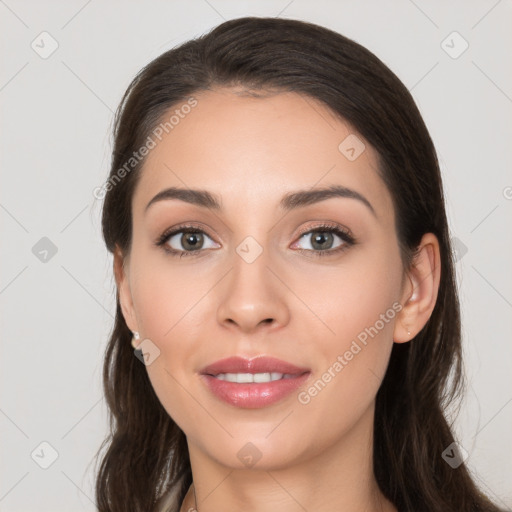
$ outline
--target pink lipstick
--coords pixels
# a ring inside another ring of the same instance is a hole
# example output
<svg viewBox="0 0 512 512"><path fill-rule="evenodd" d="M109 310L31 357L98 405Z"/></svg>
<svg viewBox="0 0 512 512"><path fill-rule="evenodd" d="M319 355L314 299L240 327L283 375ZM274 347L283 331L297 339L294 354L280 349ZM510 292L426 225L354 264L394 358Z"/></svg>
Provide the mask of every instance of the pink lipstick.
<svg viewBox="0 0 512 512"><path fill-rule="evenodd" d="M277 402L290 394L306 381L311 372L309 368L302 368L281 360L271 357L261 356L251 359L246 359L239 357L232 357L220 360L203 368L200 372L202 378L209 390L216 396L225 402L240 408L261 408Z"/></svg>

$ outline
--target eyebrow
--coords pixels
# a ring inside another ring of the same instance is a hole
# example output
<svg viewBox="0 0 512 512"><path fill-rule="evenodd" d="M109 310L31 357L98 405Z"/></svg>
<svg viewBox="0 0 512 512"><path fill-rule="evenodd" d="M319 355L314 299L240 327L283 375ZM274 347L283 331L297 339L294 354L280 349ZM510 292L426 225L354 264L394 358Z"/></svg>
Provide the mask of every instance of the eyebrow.
<svg viewBox="0 0 512 512"><path fill-rule="evenodd" d="M328 187L306 190L300 190L286 194L281 200L279 205L282 210L288 211L323 201L334 197L356 199L362 203L376 216L375 210L369 201L360 193L352 189L339 185L333 185ZM221 201L219 197L205 190L171 187L161 191L150 200L145 209L146 212L151 205L157 202L165 200L180 200L201 207L207 208L216 211L222 211Z"/></svg>

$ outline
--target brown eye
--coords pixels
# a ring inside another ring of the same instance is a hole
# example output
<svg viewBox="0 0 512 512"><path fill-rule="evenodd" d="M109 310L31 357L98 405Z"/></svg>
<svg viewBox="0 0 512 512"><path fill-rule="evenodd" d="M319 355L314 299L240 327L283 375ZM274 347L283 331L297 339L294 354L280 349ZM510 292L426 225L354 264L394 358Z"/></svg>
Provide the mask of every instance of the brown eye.
<svg viewBox="0 0 512 512"><path fill-rule="evenodd" d="M182 226L170 232L165 232L156 243L157 246L163 246L164 250L170 254L182 256L195 255L194 253L200 253L202 249L215 248L219 246L203 231L197 228L191 227L186 227Z"/></svg>
<svg viewBox="0 0 512 512"><path fill-rule="evenodd" d="M299 252L306 252L315 256L333 255L345 250L356 243L354 237L345 230L339 227L328 225L326 226L318 226L308 231L301 234L299 240L306 240L306 247L298 247ZM294 247L297 247L299 242L295 242Z"/></svg>
<svg viewBox="0 0 512 512"><path fill-rule="evenodd" d="M204 240L203 234L198 232L184 232L179 239L179 242L185 250L196 250L201 247Z"/></svg>

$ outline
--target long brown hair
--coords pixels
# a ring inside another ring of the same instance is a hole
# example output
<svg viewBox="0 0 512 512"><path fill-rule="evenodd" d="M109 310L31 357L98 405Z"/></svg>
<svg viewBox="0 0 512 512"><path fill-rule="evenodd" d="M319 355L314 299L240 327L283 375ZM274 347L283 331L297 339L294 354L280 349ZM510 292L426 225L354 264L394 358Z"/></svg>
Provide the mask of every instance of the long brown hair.
<svg viewBox="0 0 512 512"><path fill-rule="evenodd" d="M440 242L441 276L437 302L428 322L410 343L394 344L388 369L376 397L374 429L374 474L384 495L401 511L499 511L478 489L464 463L453 469L441 455L455 440L445 415L446 407L461 397L465 387L462 363L460 313L440 169L433 143L411 94L394 73L366 48L336 32L310 23L289 19L246 17L227 21L204 35L163 53L140 71L128 87L115 116L112 163L102 213L103 236L108 250L113 254L117 245L125 256L130 251L132 231L131 200L145 159L125 164L146 141L169 108L187 101L194 93L215 86L241 85L251 90L292 91L321 101L343 120L347 121L376 149L379 159L378 171L391 193L395 210L396 226L404 268L408 268L423 234L433 232ZM185 435L161 405L151 385L144 365L134 355L130 342L132 335L124 320L117 295L117 311L103 366L104 392L109 410L110 434L96 454L105 448L96 480L96 499L100 512L152 511L163 495L176 486L179 477L184 476L177 495L181 503L192 478Z"/></svg>

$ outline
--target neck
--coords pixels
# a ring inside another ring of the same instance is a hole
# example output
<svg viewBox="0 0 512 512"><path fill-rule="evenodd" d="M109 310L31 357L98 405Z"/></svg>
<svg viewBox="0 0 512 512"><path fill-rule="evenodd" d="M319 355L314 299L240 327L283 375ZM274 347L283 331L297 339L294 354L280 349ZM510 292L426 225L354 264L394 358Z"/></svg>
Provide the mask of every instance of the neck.
<svg viewBox="0 0 512 512"><path fill-rule="evenodd" d="M303 512L308 509L317 512L330 512L334 509L346 512L364 511L379 512L396 512L396 508L382 495L373 475L373 406L351 430L339 440L313 456L308 456L306 452L297 460L280 466L264 467L258 463L251 468L234 468L220 464L189 440L188 444L194 485L190 487L179 512L209 512L243 510L257 512L273 509L283 512Z"/></svg>

